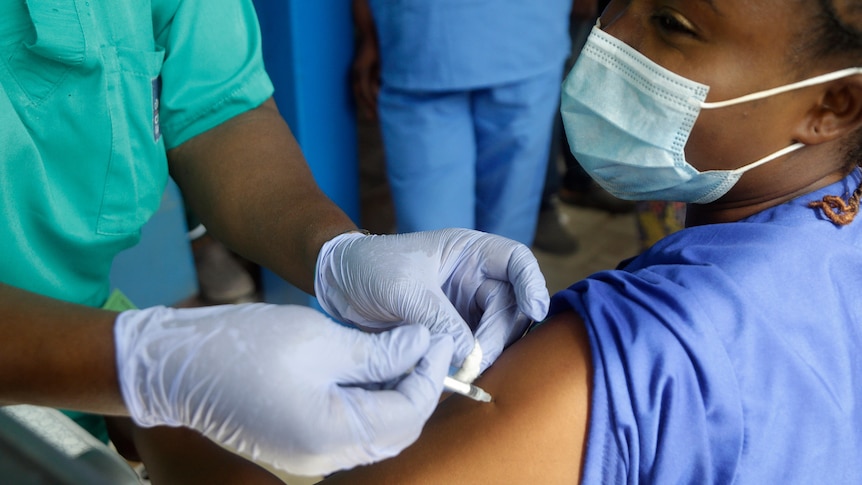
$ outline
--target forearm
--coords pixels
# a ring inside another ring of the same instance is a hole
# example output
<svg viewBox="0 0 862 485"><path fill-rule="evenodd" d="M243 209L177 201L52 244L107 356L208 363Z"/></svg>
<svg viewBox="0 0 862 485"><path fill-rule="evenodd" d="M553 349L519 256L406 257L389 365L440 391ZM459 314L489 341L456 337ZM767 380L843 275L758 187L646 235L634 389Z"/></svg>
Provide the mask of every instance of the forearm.
<svg viewBox="0 0 862 485"><path fill-rule="evenodd" d="M356 31L356 33L360 40L371 40L376 38L376 31L370 7L367 0L352 0L352 9L354 24Z"/></svg>
<svg viewBox="0 0 862 485"><path fill-rule="evenodd" d="M352 7L355 30L355 39L356 43L352 68L351 82L353 91L358 107L366 118L374 120L377 116L377 99L381 82L380 77L381 60L373 16L367 0L353 0Z"/></svg>
<svg viewBox="0 0 862 485"><path fill-rule="evenodd" d="M0 405L24 403L106 414L127 415L119 389L116 370L113 331L116 313L75 305L44 297L0 283Z"/></svg>
<svg viewBox="0 0 862 485"><path fill-rule="evenodd" d="M356 228L354 223L319 189L291 132L279 114L273 100L190 140L169 153L172 175L182 189L186 201L214 235L232 249L250 260L270 269L303 290L312 293L316 260L320 247L333 236Z"/></svg>

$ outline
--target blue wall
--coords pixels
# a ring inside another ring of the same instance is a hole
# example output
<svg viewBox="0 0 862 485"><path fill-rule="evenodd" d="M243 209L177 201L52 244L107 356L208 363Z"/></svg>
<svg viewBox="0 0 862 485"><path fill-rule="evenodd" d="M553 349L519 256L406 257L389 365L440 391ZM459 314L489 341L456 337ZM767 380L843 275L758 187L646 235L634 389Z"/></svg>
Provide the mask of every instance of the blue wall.
<svg viewBox="0 0 862 485"><path fill-rule="evenodd" d="M198 294L198 288L193 259L187 233L184 206L179 189L173 181L169 180L159 209L141 230L141 240L139 244L119 254L113 262L111 273L111 285L124 293L136 306L141 308L159 305L171 306Z"/></svg>
<svg viewBox="0 0 862 485"><path fill-rule="evenodd" d="M357 223L359 216L358 165L355 113L349 79L353 48L353 29L350 0L254 0L261 26L266 67L275 85L275 99L304 153L319 187ZM263 271L264 300L275 303L291 303L315 305L314 298L289 285L270 272Z"/></svg>

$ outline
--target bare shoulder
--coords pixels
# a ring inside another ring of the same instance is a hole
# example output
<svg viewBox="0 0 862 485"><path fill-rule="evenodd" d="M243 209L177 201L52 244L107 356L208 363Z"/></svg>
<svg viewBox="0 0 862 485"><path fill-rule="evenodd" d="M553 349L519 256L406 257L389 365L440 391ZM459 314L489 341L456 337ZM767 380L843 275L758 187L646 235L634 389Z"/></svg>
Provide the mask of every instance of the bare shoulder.
<svg viewBox="0 0 862 485"><path fill-rule="evenodd" d="M419 440L399 456L374 465L359 468L330 477L325 483L379 483L578 483L580 476L589 416L589 395L591 384L590 345L581 319L576 313L566 312L556 316L510 347L476 383L495 397L491 404L477 403L460 396L452 396L442 402L426 426Z"/></svg>

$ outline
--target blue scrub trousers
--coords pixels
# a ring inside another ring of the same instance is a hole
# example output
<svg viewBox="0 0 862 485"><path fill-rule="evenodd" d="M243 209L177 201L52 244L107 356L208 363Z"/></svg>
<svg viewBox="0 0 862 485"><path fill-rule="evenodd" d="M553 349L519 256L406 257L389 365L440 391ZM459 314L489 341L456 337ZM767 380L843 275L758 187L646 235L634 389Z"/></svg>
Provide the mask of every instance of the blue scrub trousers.
<svg viewBox="0 0 862 485"><path fill-rule="evenodd" d="M379 95L379 114L389 181L395 208L398 232L410 232L455 227L471 228L507 237L531 246L534 237L550 147L553 124L559 101L563 66L521 81L472 90L429 92L405 91L383 86Z"/></svg>

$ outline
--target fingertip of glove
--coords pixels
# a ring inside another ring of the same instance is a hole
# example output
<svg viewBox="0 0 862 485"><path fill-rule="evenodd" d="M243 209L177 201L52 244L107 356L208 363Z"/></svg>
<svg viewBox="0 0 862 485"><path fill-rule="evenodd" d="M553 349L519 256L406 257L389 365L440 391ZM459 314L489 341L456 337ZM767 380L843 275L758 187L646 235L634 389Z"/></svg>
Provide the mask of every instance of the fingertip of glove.
<svg viewBox="0 0 862 485"><path fill-rule="evenodd" d="M549 311L550 303L550 298L546 291L544 295L538 295L531 300L531 304L529 310L524 312L528 317L535 321L541 321L546 317Z"/></svg>
<svg viewBox="0 0 862 485"><path fill-rule="evenodd" d="M550 297L545 279L532 253L527 250L516 256L510 262L509 273L520 306L523 312L532 318L538 320L544 318L550 306Z"/></svg>

